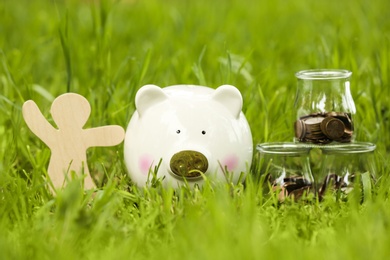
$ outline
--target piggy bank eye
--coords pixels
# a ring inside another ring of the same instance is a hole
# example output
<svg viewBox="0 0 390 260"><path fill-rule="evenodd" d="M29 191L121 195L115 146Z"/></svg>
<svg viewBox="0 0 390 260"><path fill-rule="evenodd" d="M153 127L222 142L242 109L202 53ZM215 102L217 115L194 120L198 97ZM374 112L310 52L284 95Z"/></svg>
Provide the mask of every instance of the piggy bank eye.
<svg viewBox="0 0 390 260"><path fill-rule="evenodd" d="M201 135L203 135L207 134L206 133L205 129L204 131L203 129L201 133L203 134Z"/></svg>
<svg viewBox="0 0 390 260"><path fill-rule="evenodd" d="M177 132L175 133L180 134L181 132L181 130L179 129L175 131Z"/></svg>

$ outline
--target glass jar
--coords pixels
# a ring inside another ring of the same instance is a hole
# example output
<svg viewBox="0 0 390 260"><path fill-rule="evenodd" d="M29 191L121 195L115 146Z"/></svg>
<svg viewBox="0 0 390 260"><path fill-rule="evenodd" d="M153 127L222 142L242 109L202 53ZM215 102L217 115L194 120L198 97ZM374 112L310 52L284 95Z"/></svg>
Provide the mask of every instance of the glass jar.
<svg viewBox="0 0 390 260"><path fill-rule="evenodd" d="M313 177L311 172L309 156L310 151L310 147L294 143L263 143L256 146L259 153L259 159L258 170L262 180L265 191L267 194L267 191L276 195L279 201L283 201L288 197L295 199L299 199L303 196L313 192Z"/></svg>
<svg viewBox="0 0 390 260"><path fill-rule="evenodd" d="M326 144L334 141L346 143L352 140L354 127L353 116L356 112L355 104L350 91L350 78L352 73L346 70L326 69L318 69L316 70L306 70L296 73L297 81L297 90L296 94L295 105L297 116L294 126L295 134L295 140L299 142L307 142L317 144Z"/></svg>
<svg viewBox="0 0 390 260"><path fill-rule="evenodd" d="M315 184L319 199L324 197L326 193L337 194L338 196L347 197L345 196L352 192L359 195L359 199L367 198L371 196L371 190L376 178L376 167L374 155L375 145L371 143L361 142L356 142L352 143L346 144L327 145L321 148L323 158L319 174L315 176Z"/></svg>

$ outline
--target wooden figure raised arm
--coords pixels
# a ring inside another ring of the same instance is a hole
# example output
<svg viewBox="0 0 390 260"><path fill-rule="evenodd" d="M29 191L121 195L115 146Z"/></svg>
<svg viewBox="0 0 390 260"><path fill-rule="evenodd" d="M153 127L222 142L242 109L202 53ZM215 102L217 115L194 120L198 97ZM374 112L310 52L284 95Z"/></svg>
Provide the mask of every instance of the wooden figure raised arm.
<svg viewBox="0 0 390 260"><path fill-rule="evenodd" d="M58 128L53 127L45 118L34 101L30 100L26 101L23 105L23 116L26 123L32 132L42 140L51 149L51 156L48 168L48 174L55 188L62 188L66 180L66 175L73 171L79 176L83 173L85 174L84 188L89 190L96 187L89 173L86 155L86 151L89 147L98 146L113 146L122 142L125 134L123 127L116 125L110 125L87 129L82 129L90 115L91 109L89 102L83 96L73 93L66 93L58 97L53 101L50 112Z"/></svg>

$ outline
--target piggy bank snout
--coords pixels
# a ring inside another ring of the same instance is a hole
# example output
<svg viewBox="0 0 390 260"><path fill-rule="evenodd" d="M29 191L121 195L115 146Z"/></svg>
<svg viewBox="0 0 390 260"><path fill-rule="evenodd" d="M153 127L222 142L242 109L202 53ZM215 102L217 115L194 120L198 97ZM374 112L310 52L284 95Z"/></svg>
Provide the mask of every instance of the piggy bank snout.
<svg viewBox="0 0 390 260"><path fill-rule="evenodd" d="M183 178L187 180L195 180L201 178L203 174L207 171L208 167L208 161L205 155L197 151L189 150L185 150L177 153L173 155L170 161L170 168L172 173L174 177Z"/></svg>

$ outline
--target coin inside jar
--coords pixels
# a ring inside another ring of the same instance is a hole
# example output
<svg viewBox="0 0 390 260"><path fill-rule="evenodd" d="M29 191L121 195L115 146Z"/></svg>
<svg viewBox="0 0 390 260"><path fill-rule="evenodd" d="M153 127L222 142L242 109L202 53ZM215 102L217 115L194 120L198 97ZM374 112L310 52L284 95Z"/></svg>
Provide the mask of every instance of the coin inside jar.
<svg viewBox="0 0 390 260"><path fill-rule="evenodd" d="M345 126L343 122L339 119L332 117L327 117L322 121L320 126L323 133L329 138L333 140L337 140L341 138L344 135L345 131Z"/></svg>
<svg viewBox="0 0 390 260"><path fill-rule="evenodd" d="M312 184L309 180L304 178L300 176L292 176L283 178L282 183L277 183L277 181L273 181L272 188L273 192L278 192L278 197L279 201L283 201L288 197L293 197L293 199L300 199L304 194L308 194L312 188Z"/></svg>
<svg viewBox="0 0 390 260"><path fill-rule="evenodd" d="M335 141L344 143L352 141L351 140L354 128L350 113L330 111L331 112L317 112L302 116L296 121L294 125L295 129L295 137L301 142L307 142L319 144L326 144Z"/></svg>
<svg viewBox="0 0 390 260"><path fill-rule="evenodd" d="M306 127L304 122L302 121L304 120L297 120L296 122L295 120L294 126L295 130L295 134L296 138L300 139L304 138L304 137L306 133Z"/></svg>
<svg viewBox="0 0 390 260"><path fill-rule="evenodd" d="M306 119L305 122L307 125L315 125L321 123L324 119L324 117L313 117Z"/></svg>
<svg viewBox="0 0 390 260"><path fill-rule="evenodd" d="M308 118L304 120L303 119L305 126L306 132L301 140L304 140L305 142L318 143L325 143L329 142L329 139L322 132L320 125L324 118L323 116L317 116L315 117Z"/></svg>

